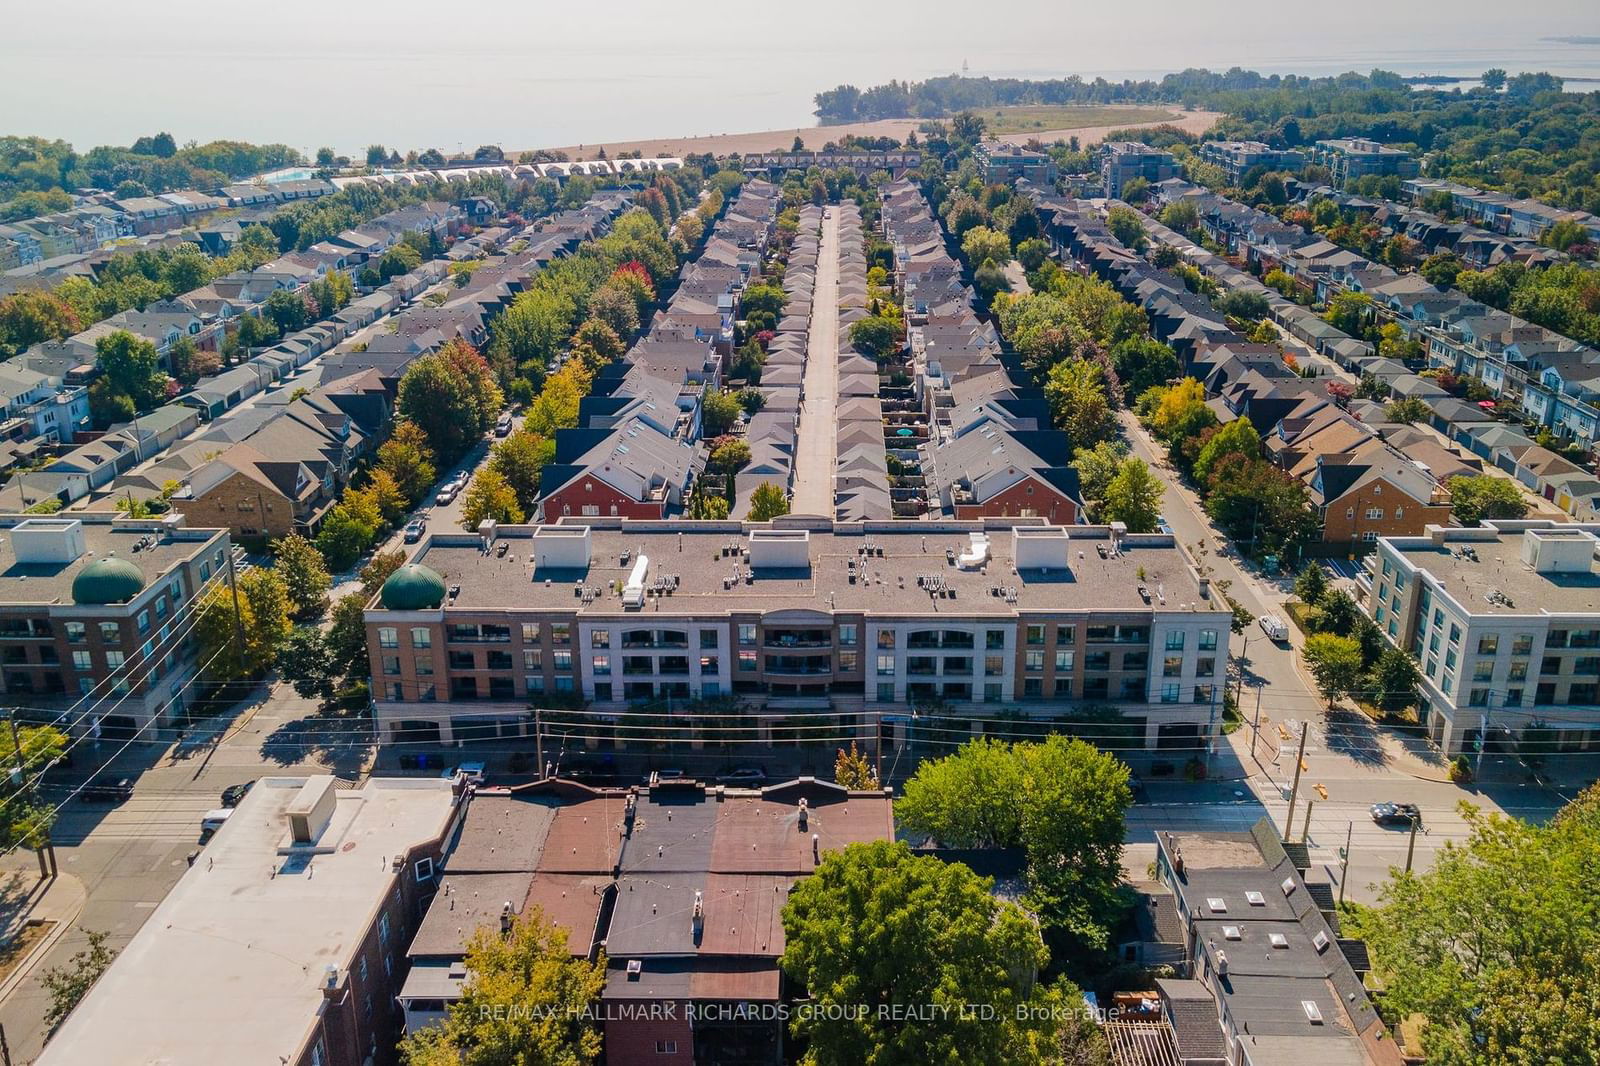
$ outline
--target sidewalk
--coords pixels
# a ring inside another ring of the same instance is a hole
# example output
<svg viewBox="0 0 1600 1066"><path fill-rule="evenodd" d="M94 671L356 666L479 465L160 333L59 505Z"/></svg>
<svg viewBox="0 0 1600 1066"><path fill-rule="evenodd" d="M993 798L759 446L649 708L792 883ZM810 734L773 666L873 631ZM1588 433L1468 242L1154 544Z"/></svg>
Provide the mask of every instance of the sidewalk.
<svg viewBox="0 0 1600 1066"><path fill-rule="evenodd" d="M87 894L82 882L72 874L62 873L48 880L39 880L32 854L18 852L28 858L28 866L10 865L0 877L18 879L17 884L26 889L25 894L0 903L4 926L0 931L0 944L9 944L30 922L51 921L55 923L47 935L32 946L23 958L11 961L12 970L0 983L0 1002L4 1002L29 975L60 939L72 929L86 902Z"/></svg>

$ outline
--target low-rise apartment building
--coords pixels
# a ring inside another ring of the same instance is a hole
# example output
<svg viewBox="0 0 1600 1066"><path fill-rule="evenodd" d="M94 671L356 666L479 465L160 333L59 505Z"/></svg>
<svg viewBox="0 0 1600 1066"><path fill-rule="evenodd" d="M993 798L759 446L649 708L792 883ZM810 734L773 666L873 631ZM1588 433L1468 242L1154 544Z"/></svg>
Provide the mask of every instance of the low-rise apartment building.
<svg viewBox="0 0 1600 1066"><path fill-rule="evenodd" d="M892 744L901 742L906 710L941 701L982 716L1016 712L1047 719L1087 706L1117 706L1149 748L1198 749L1219 722L1231 615L1170 535L1124 535L1120 529L1008 521L840 524L796 515L768 527L726 522L595 520L579 525L486 527L482 535L436 535L384 587L366 611L376 711L383 742L531 736L535 707L585 703L601 729L640 702L738 699L750 703L754 729L769 739L772 720L801 711L875 745L881 719Z"/></svg>
<svg viewBox="0 0 1600 1066"><path fill-rule="evenodd" d="M1231 184L1238 185L1245 173L1259 166L1271 170L1297 171L1305 164L1305 154L1297 149L1278 149L1261 142L1247 141L1205 141L1197 149L1202 160L1219 167L1226 173Z"/></svg>
<svg viewBox="0 0 1600 1066"><path fill-rule="evenodd" d="M342 789L331 775L259 779L174 887L64 1023L36 1062L41 1066L99 1066L106 1063L160 1063L177 1066L256 1062L306 1066L387 1066L394 1063L403 1019L394 999L407 977L406 947L437 884L437 865L459 819L461 805L448 780L372 778L359 788Z"/></svg>
<svg viewBox="0 0 1600 1066"><path fill-rule="evenodd" d="M974 149L975 160L986 182L1009 184L1021 178L1043 185L1052 185L1058 173L1055 161L1045 151L1032 149L1013 141L983 140Z"/></svg>
<svg viewBox="0 0 1600 1066"><path fill-rule="evenodd" d="M0 516L0 691L11 701L33 705L76 702L82 696L95 696L68 725L79 731L99 729L102 735L129 735L182 714L186 688L196 672L189 640L191 600L226 568L231 548L226 530L188 528L179 514L157 519L126 519L109 512L88 512L75 517Z"/></svg>
<svg viewBox="0 0 1600 1066"><path fill-rule="evenodd" d="M1426 536L1381 538L1358 585L1360 602L1390 642L1416 657L1422 674L1422 716L1430 737L1449 755L1476 750L1476 741L1485 734L1490 742L1516 746L1532 726L1549 732L1539 737L1539 750L1600 751L1600 574L1594 561L1600 525L1555 524L1544 520L1490 521L1482 528L1430 527Z"/></svg>
<svg viewBox="0 0 1600 1066"><path fill-rule="evenodd" d="M1387 146L1373 140L1362 138L1338 138L1318 141L1312 148L1310 161L1328 167L1334 184L1342 187L1351 180L1370 175L1410 178L1417 176L1420 166L1409 152Z"/></svg>
<svg viewBox="0 0 1600 1066"><path fill-rule="evenodd" d="M1152 185L1179 175L1179 168L1170 153L1152 148L1140 142L1107 142L1100 148L1102 195L1112 198L1120 198L1127 183L1137 178L1142 178Z"/></svg>

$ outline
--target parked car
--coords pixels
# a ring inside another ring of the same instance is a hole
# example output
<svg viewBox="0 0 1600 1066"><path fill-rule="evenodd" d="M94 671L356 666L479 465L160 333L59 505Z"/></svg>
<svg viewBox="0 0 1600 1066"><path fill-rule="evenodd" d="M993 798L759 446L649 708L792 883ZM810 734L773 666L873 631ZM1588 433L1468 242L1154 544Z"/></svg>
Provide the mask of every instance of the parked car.
<svg viewBox="0 0 1600 1066"><path fill-rule="evenodd" d="M251 780L229 786L222 791L220 799L222 807L231 809L238 805L253 786L255 781Z"/></svg>
<svg viewBox="0 0 1600 1066"><path fill-rule="evenodd" d="M1420 810L1415 804L1405 803L1379 802L1370 808L1371 815L1375 823L1381 826L1397 826L1408 828L1415 822L1419 825L1421 821Z"/></svg>
<svg viewBox="0 0 1600 1066"><path fill-rule="evenodd" d="M207 812L201 820L201 836L202 842L206 841L224 825L233 812L233 808L225 807Z"/></svg>
<svg viewBox="0 0 1600 1066"><path fill-rule="evenodd" d="M120 804L133 796L133 783L131 779L123 778L113 782L95 782L85 785L79 792L79 797L82 802Z"/></svg>
<svg viewBox="0 0 1600 1066"><path fill-rule="evenodd" d="M509 435L512 427L512 418L509 412L505 412L500 415L496 422L494 429L494 433L496 437L505 437Z"/></svg>
<svg viewBox="0 0 1600 1066"><path fill-rule="evenodd" d="M747 767L735 769L721 775L719 779L723 784L739 786L759 786L765 784L767 780L767 776L764 770L758 767Z"/></svg>
<svg viewBox="0 0 1600 1066"><path fill-rule="evenodd" d="M683 780L689 778L686 772L680 768L673 767L659 769L651 772L659 781L677 780ZM648 783L651 775L647 775L646 782Z"/></svg>
<svg viewBox="0 0 1600 1066"><path fill-rule="evenodd" d="M417 543L422 537L426 529L426 521L421 518L415 518L404 527L403 536L404 543L409 544Z"/></svg>
<svg viewBox="0 0 1600 1066"><path fill-rule="evenodd" d="M459 778L470 784L477 785L482 785L485 780L486 764L480 760L470 762L463 762L456 766L445 771L440 775L444 779L453 781Z"/></svg>
<svg viewBox="0 0 1600 1066"><path fill-rule="evenodd" d="M1281 619L1274 615L1262 615L1258 621L1260 628L1271 641L1278 642L1284 642L1288 640L1289 632L1287 624Z"/></svg>
<svg viewBox="0 0 1600 1066"><path fill-rule="evenodd" d="M443 486L436 495L435 502L437 506L448 506L455 499L458 491L453 481Z"/></svg>

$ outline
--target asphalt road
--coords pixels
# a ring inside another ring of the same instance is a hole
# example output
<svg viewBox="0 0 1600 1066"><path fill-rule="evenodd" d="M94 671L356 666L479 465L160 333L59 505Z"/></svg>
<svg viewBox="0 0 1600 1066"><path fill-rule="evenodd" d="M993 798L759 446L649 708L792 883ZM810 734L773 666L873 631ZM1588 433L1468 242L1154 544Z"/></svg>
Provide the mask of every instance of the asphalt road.
<svg viewBox="0 0 1600 1066"><path fill-rule="evenodd" d="M836 456L836 411L839 346L838 325L839 221L836 207L826 207L821 231L804 377L804 404L799 425L791 512L832 517L834 513L833 481Z"/></svg>

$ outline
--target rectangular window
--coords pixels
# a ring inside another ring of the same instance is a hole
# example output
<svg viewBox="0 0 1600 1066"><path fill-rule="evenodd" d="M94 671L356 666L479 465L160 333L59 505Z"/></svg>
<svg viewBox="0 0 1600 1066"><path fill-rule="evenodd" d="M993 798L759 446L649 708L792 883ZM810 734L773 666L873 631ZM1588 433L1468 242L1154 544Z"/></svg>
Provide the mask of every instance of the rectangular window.
<svg viewBox="0 0 1600 1066"><path fill-rule="evenodd" d="M525 685L527 692L531 695L543 693L545 688L544 678L542 674L525 675Z"/></svg>
<svg viewBox="0 0 1600 1066"><path fill-rule="evenodd" d="M1213 676L1216 672L1217 660L1213 657L1201 657L1197 659L1196 668L1196 672L1197 676L1204 677Z"/></svg>
<svg viewBox="0 0 1600 1066"><path fill-rule="evenodd" d="M570 672L572 668L572 654L570 650L555 650L553 653L553 666L556 671L561 672Z"/></svg>
<svg viewBox="0 0 1600 1066"><path fill-rule="evenodd" d="M1045 627L1041 624L1031 624L1026 627L1026 634L1025 641L1028 646L1042 646L1045 642Z"/></svg>
<svg viewBox="0 0 1600 1066"><path fill-rule="evenodd" d="M1199 634L1198 649L1201 651L1215 651L1218 645L1218 631L1213 629L1202 629Z"/></svg>
<svg viewBox="0 0 1600 1066"><path fill-rule="evenodd" d="M753 646L756 642L756 633L757 627L754 625L742 624L738 626L738 644L742 646Z"/></svg>
<svg viewBox="0 0 1600 1066"><path fill-rule="evenodd" d="M434 874L434 865L431 857L423 857L414 863L414 876L417 881L428 881L432 879ZM363 975L366 968L366 959L361 959Z"/></svg>
<svg viewBox="0 0 1600 1066"><path fill-rule="evenodd" d="M595 676L607 676L611 673L609 655L593 655L591 663L592 674Z"/></svg>
<svg viewBox="0 0 1600 1066"><path fill-rule="evenodd" d="M1038 699L1043 697L1042 678L1038 677L1029 677L1024 679L1024 690L1023 694L1024 698L1033 699Z"/></svg>
<svg viewBox="0 0 1600 1066"><path fill-rule="evenodd" d="M1469 699L1469 705L1476 707L1484 707L1488 706L1490 695L1490 689L1486 687L1475 687L1470 690Z"/></svg>
<svg viewBox="0 0 1600 1066"><path fill-rule="evenodd" d="M1529 634L1519 634L1514 637L1512 647L1512 654L1522 656L1530 655L1533 647L1533 637Z"/></svg>
<svg viewBox="0 0 1600 1066"><path fill-rule="evenodd" d="M398 630L394 627L380 627L378 631L380 648L391 649L398 648L399 644L398 639Z"/></svg>
<svg viewBox="0 0 1600 1066"><path fill-rule="evenodd" d="M1494 671L1494 662L1491 658L1484 660L1477 660L1474 665L1474 670L1473 679L1476 681L1487 681L1492 680Z"/></svg>
<svg viewBox="0 0 1600 1066"><path fill-rule="evenodd" d="M753 650L740 650L738 653L738 670L741 672L755 672L757 669L757 653Z"/></svg>
<svg viewBox="0 0 1600 1066"><path fill-rule="evenodd" d="M399 657L386 655L382 657L382 673L386 675L400 675L400 662Z"/></svg>
<svg viewBox="0 0 1600 1066"><path fill-rule="evenodd" d="M533 648L535 649L524 649L524 668L527 670L538 670L542 669L542 654L541 649Z"/></svg>
<svg viewBox="0 0 1600 1066"><path fill-rule="evenodd" d="M72 651L72 660L75 669L79 671L89 671L92 667L92 662L91 653L86 650Z"/></svg>
<svg viewBox="0 0 1600 1066"><path fill-rule="evenodd" d="M1025 652L1025 670L1030 673L1035 673L1042 672L1044 667L1044 652L1037 650L1029 650Z"/></svg>
<svg viewBox="0 0 1600 1066"><path fill-rule="evenodd" d="M702 655L699 659L699 672L703 675L714 675L718 673L720 669L720 660L718 656L710 655Z"/></svg>
<svg viewBox="0 0 1600 1066"><path fill-rule="evenodd" d="M413 648L431 648L431 630L427 627L413 627L411 630L411 640Z"/></svg>
<svg viewBox="0 0 1600 1066"><path fill-rule="evenodd" d="M895 684L892 682L878 682L876 699L880 702L893 702L895 698Z"/></svg>
<svg viewBox="0 0 1600 1066"><path fill-rule="evenodd" d="M591 629L591 647L601 649L610 647L609 629L602 628Z"/></svg>
<svg viewBox="0 0 1600 1066"><path fill-rule="evenodd" d="M1166 636L1165 649L1169 651L1179 650L1183 650L1185 646L1185 633L1181 631L1169 631Z"/></svg>
<svg viewBox="0 0 1600 1066"><path fill-rule="evenodd" d="M67 621L65 625L66 636L69 643L83 643L86 639L86 631L85 624L81 622Z"/></svg>
<svg viewBox="0 0 1600 1066"><path fill-rule="evenodd" d="M1461 630L1459 625L1452 623L1449 629L1449 643L1453 645L1459 644L1461 637Z"/></svg>
<svg viewBox="0 0 1600 1066"><path fill-rule="evenodd" d="M1507 681L1522 682L1527 679L1529 665L1527 661L1514 661L1509 665Z"/></svg>
<svg viewBox="0 0 1600 1066"><path fill-rule="evenodd" d="M550 627L551 633L551 643L555 646L571 646L571 628L570 623L552 623Z"/></svg>
<svg viewBox="0 0 1600 1066"><path fill-rule="evenodd" d="M1075 643L1075 638L1076 626L1072 624L1058 624L1056 627L1056 643L1058 647L1073 644Z"/></svg>
<svg viewBox="0 0 1600 1066"><path fill-rule="evenodd" d="M896 645L896 635L894 630L886 629L880 629L877 634L877 647L881 649L893 649Z"/></svg>
<svg viewBox="0 0 1600 1066"><path fill-rule="evenodd" d="M136 622L140 635L149 633L150 628L150 614L148 610L138 612Z"/></svg>
<svg viewBox="0 0 1600 1066"><path fill-rule="evenodd" d="M1161 696L1161 702L1166 703L1175 703L1179 701L1180 685L1175 683L1167 683L1163 685Z"/></svg>
<svg viewBox="0 0 1600 1066"><path fill-rule="evenodd" d="M1006 633L1002 630L987 630L985 636L985 646L987 650L1003 650L1005 647L1005 639Z"/></svg>
<svg viewBox="0 0 1600 1066"><path fill-rule="evenodd" d="M842 672L854 672L858 666L858 654L854 651L840 651L838 654L838 669Z"/></svg>
<svg viewBox="0 0 1600 1066"><path fill-rule="evenodd" d="M1478 654L1491 656L1497 654L1499 638L1498 634L1491 634L1481 636L1478 643Z"/></svg>
<svg viewBox="0 0 1600 1066"><path fill-rule="evenodd" d="M717 630L712 629L700 630L699 637L699 647L703 650L716 650L719 646L719 634Z"/></svg>
<svg viewBox="0 0 1600 1066"><path fill-rule="evenodd" d="M1169 656L1164 658L1163 667L1163 677L1178 677L1182 675L1183 660L1182 656Z"/></svg>
<svg viewBox="0 0 1600 1066"><path fill-rule="evenodd" d="M1055 655L1055 671L1059 674L1072 672L1075 665L1075 650L1058 650Z"/></svg>
<svg viewBox="0 0 1600 1066"><path fill-rule="evenodd" d="M99 625L102 641L106 643L119 643L121 638L121 628L118 622L100 622Z"/></svg>
<svg viewBox="0 0 1600 1066"><path fill-rule="evenodd" d="M119 650L108 650L105 654L107 668L113 670L120 668L125 663L125 653Z"/></svg>
<svg viewBox="0 0 1600 1066"><path fill-rule="evenodd" d="M893 676L896 668L895 657L893 654L886 654L877 656L877 674L881 676Z"/></svg>
<svg viewBox="0 0 1600 1066"><path fill-rule="evenodd" d="M838 626L839 641L840 647L854 647L857 642L857 634L858 630L856 624L851 623L849 624L842 624Z"/></svg>
<svg viewBox="0 0 1600 1066"><path fill-rule="evenodd" d="M1053 693L1056 698L1071 698L1073 680L1069 677L1057 677L1054 681L1054 688Z"/></svg>
<svg viewBox="0 0 1600 1066"><path fill-rule="evenodd" d="M540 639L540 623L522 623L521 627L523 643L538 643Z"/></svg>
<svg viewBox="0 0 1600 1066"><path fill-rule="evenodd" d="M996 655L985 656L984 665L984 671L986 676L1003 676L1005 671L1004 668L1004 656Z"/></svg>
<svg viewBox="0 0 1600 1066"><path fill-rule="evenodd" d="M1214 686L1210 684L1196 684L1194 691L1193 702L1199 704L1209 704L1213 702L1214 698Z"/></svg>

